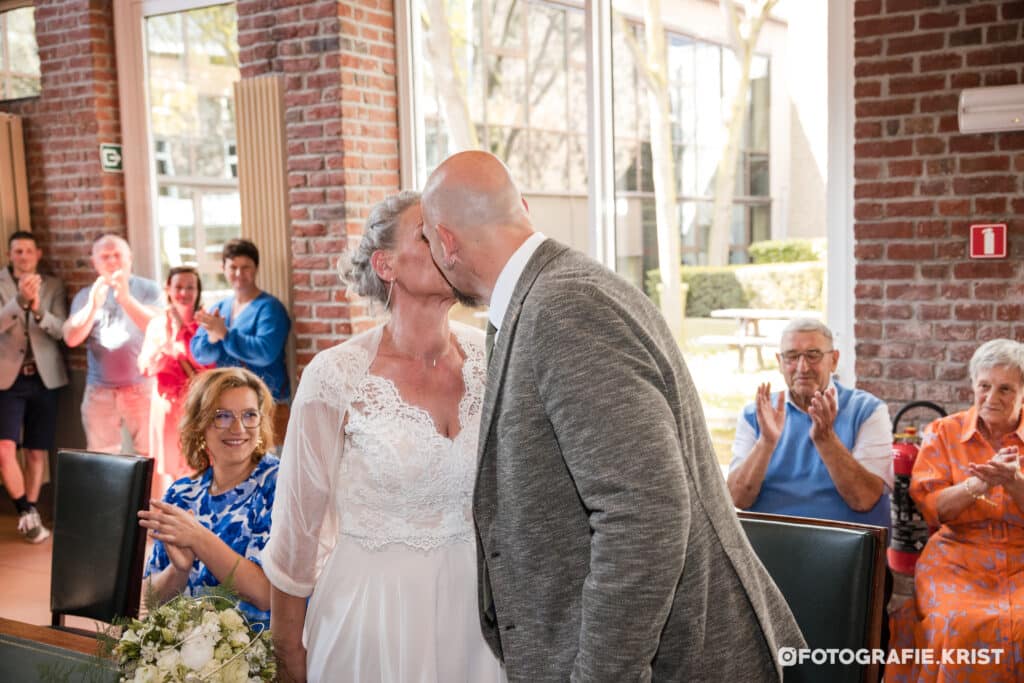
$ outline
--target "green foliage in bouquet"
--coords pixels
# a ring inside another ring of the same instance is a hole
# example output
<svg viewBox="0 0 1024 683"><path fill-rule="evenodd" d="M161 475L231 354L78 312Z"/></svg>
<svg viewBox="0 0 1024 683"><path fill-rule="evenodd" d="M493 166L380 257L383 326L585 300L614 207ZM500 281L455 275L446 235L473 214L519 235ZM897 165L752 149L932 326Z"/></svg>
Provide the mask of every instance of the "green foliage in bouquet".
<svg viewBox="0 0 1024 683"><path fill-rule="evenodd" d="M276 673L270 633L259 625L251 626L237 607L238 598L229 581L196 597L180 595L161 605L152 607L144 619L132 619L121 624L120 638L109 636L104 639L108 655L116 661L124 682L147 683L191 683L196 682L233 683L273 681ZM146 604L153 604L148 595Z"/></svg>

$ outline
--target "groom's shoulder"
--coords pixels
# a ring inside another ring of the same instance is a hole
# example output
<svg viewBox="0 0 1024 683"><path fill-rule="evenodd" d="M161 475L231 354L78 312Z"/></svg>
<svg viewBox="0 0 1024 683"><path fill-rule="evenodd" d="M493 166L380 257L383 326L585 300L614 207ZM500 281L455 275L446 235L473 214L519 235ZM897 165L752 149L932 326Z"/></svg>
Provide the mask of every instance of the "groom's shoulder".
<svg viewBox="0 0 1024 683"><path fill-rule="evenodd" d="M539 274L534 289L531 293L553 301L565 300L575 295L596 300L607 298L620 302L634 302L647 298L638 288L624 278L593 258L571 247L549 240L555 247L549 254L549 259Z"/></svg>

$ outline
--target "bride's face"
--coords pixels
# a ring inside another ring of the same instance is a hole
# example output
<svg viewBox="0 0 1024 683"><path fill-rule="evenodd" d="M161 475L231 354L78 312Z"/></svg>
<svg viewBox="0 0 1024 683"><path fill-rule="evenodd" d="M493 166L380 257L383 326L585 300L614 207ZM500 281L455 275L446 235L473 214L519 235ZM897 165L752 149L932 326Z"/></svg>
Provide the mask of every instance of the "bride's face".
<svg viewBox="0 0 1024 683"><path fill-rule="evenodd" d="M422 232L423 222L421 206L417 203L404 211L399 218L399 223L396 229L396 242L393 251L393 270L397 280L396 289L414 298L437 296L449 299L453 294L450 286L438 270L431 256L429 245Z"/></svg>

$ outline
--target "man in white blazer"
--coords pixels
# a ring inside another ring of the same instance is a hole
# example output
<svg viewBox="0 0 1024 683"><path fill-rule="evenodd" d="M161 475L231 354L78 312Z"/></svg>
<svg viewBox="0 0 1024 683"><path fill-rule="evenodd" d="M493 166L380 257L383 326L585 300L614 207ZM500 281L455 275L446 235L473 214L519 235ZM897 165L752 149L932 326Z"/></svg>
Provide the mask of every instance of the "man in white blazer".
<svg viewBox="0 0 1024 683"><path fill-rule="evenodd" d="M473 509L478 551L478 587L483 635L505 664L509 682L779 681L783 674L775 655L781 647L804 647L804 640L781 593L755 555L739 523L715 457L697 393L676 342L656 308L639 290L591 259L537 233L506 167L495 156L474 150L451 156L430 176L423 194L423 232L436 263L457 291L490 304L488 337L493 341L483 408Z"/></svg>
<svg viewBox="0 0 1024 683"><path fill-rule="evenodd" d="M53 445L57 410L57 390L68 383L64 357L60 343L67 307L64 285L57 278L36 272L42 253L34 234L19 230L8 238L10 264L0 271L0 475L19 515L18 530L28 542L40 543L50 536L36 509L46 457ZM23 474L16 457L19 443L26 451L26 470Z"/></svg>

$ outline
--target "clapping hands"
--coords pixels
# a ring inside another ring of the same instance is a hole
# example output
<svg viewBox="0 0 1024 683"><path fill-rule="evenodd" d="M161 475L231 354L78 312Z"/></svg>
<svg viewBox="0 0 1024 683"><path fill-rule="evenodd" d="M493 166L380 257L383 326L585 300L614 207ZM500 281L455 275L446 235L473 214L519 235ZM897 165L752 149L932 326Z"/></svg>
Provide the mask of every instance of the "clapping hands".
<svg viewBox="0 0 1024 683"><path fill-rule="evenodd" d="M22 276L18 280L18 294L19 302L23 307L27 307L34 311L38 311L39 307L39 293L42 280L41 275L34 273Z"/></svg>
<svg viewBox="0 0 1024 683"><path fill-rule="evenodd" d="M763 383L758 387L755 401L756 409L756 417L761 433L770 443L774 444L778 442L785 423L785 393L780 391L773 406L771 399L771 383Z"/></svg>
<svg viewBox="0 0 1024 683"><path fill-rule="evenodd" d="M811 418L812 424L810 431L810 439L816 443L829 439L833 434L833 426L838 412L836 391L835 387L829 387L825 392L817 391L811 399L808 414Z"/></svg>
<svg viewBox="0 0 1024 683"><path fill-rule="evenodd" d="M211 342L216 343L221 341L226 337L227 333L226 322L217 309L211 312L201 311L196 311L195 318L200 327L206 330Z"/></svg>
<svg viewBox="0 0 1024 683"><path fill-rule="evenodd" d="M1011 485L1023 478L1020 471L1018 447L1011 446L1002 449L991 459L986 463L979 464L969 463L968 468L971 474L975 476L985 484L988 490L996 486L1004 486Z"/></svg>
<svg viewBox="0 0 1024 683"><path fill-rule="evenodd" d="M149 530L153 538L162 542L172 564L180 571L186 572L190 570L195 559L195 546L199 544L204 533L208 533L207 529L201 525L191 512L162 501L151 500L151 510L142 510L138 512L140 526Z"/></svg>

